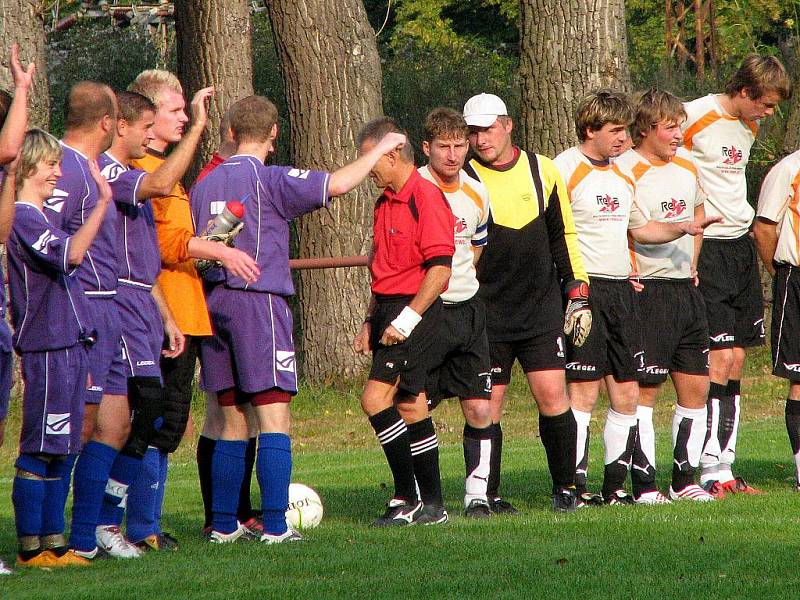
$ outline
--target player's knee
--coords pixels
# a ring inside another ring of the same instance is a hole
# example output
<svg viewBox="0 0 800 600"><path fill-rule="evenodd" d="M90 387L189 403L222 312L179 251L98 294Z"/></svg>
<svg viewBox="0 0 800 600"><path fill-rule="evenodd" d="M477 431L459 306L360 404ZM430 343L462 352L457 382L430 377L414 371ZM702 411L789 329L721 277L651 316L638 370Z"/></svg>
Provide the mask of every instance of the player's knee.
<svg viewBox="0 0 800 600"><path fill-rule="evenodd" d="M23 453L18 456L14 466L17 470L17 476L27 479L35 479L39 480L45 478L47 474L48 461L41 457L33 454Z"/></svg>
<svg viewBox="0 0 800 600"><path fill-rule="evenodd" d="M147 449L163 426L164 418L164 411L163 400L164 390L159 379L154 377L134 377L128 379L128 397L133 411L130 434L123 450L127 454L136 457L143 457Z"/></svg>
<svg viewBox="0 0 800 600"><path fill-rule="evenodd" d="M115 422L98 423L98 424L92 437L97 441L117 449L123 448L130 436L132 428L130 419L121 419Z"/></svg>
<svg viewBox="0 0 800 600"><path fill-rule="evenodd" d="M90 440L95 433L97 422L98 405L94 404L85 405L83 424L82 422L81 441L83 447Z"/></svg>
<svg viewBox="0 0 800 600"><path fill-rule="evenodd" d="M725 349L715 350L711 352L709 363L709 375L712 379L727 380L735 362L733 349Z"/></svg>
<svg viewBox="0 0 800 600"><path fill-rule="evenodd" d="M470 427L481 429L489 426L492 421L492 416L489 401L481 399L464 399L461 404L465 420Z"/></svg>

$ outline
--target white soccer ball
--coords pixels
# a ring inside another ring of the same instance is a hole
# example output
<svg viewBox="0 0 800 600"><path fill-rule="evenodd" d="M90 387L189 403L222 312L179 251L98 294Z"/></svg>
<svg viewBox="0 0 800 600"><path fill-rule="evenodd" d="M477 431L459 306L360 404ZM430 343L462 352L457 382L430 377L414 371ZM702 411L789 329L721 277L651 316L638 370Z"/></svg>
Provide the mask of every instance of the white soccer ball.
<svg viewBox="0 0 800 600"><path fill-rule="evenodd" d="M322 502L318 494L311 488L305 485L297 483L291 483L289 487L289 495L288 508L286 512L286 520L288 525L296 529L307 529L315 527L320 523L323 515L323 507Z"/></svg>

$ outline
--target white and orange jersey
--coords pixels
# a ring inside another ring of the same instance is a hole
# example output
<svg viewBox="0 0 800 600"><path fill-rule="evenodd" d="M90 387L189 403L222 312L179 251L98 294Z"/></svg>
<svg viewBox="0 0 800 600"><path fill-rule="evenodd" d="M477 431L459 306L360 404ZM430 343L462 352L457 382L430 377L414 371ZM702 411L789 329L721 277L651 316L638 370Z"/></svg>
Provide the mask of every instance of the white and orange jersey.
<svg viewBox="0 0 800 600"><path fill-rule="evenodd" d="M663 222L693 221L695 207L704 203L705 194L698 180L698 174L690 153L679 147L677 155L667 162L651 162L632 148L615 160L618 167L635 181L637 199L647 210L652 220ZM691 274L695 240L692 236L685 235L671 242L662 244L641 244L633 241L633 267L640 277L678 279L689 278Z"/></svg>
<svg viewBox="0 0 800 600"><path fill-rule="evenodd" d="M698 170L700 181L708 196L706 211L707 216L723 216L723 222L710 225L705 231L705 238L735 239L748 233L755 212L747 201L747 188L745 171L758 128L757 123L730 116L721 106L717 95L712 94L684 104L687 115L687 119L682 126L685 148L691 152Z"/></svg>
<svg viewBox="0 0 800 600"><path fill-rule="evenodd" d="M763 182L758 200L757 215L764 218L777 223L778 240L774 258L776 262L800 266L800 208L798 204L800 200L800 149L783 159L770 170Z"/></svg>
<svg viewBox="0 0 800 600"><path fill-rule="evenodd" d="M582 256L588 275L609 278L627 278L631 271L631 263L627 240L627 230L645 226L648 221L648 213L636 202L636 187L631 177L623 173L615 163L604 166L594 165L576 146L561 153L553 160L566 183Z"/></svg>
<svg viewBox="0 0 800 600"><path fill-rule="evenodd" d="M462 302L471 298L477 293L479 285L473 261L474 249L487 245L487 223L489 212L489 199L487 190L480 182L470 177L461 169L459 176L459 182L451 186L446 185L435 177L427 165L418 169L422 177L434 183L441 189L449 203L455 218L455 251L452 261L452 268L448 288L440 297L446 302Z"/></svg>

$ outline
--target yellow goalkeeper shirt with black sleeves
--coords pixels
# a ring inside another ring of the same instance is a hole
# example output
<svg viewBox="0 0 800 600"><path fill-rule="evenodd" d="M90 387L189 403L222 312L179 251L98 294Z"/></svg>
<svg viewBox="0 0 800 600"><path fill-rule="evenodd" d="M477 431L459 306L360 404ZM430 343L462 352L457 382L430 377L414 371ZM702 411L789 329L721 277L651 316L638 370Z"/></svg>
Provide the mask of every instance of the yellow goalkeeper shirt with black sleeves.
<svg viewBox="0 0 800 600"><path fill-rule="evenodd" d="M510 163L500 166L486 165L474 158L465 167L465 171L484 185L489 193L488 243L476 268L480 286L478 294L487 307L487 334L491 341L511 341L524 339L558 329L564 321L561 285L576 280L588 282L588 276L584 268L565 184L550 158L529 153L515 147L515 157Z"/></svg>

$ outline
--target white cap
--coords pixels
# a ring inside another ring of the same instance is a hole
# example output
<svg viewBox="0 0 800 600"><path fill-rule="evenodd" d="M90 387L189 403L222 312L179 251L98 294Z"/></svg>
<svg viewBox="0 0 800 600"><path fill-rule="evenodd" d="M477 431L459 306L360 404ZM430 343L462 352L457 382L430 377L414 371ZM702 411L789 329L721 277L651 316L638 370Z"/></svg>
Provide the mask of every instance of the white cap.
<svg viewBox="0 0 800 600"><path fill-rule="evenodd" d="M492 125L496 120L498 116L508 115L506 106L502 99L493 94L481 93L470 98L466 103L464 107L463 115L466 122L469 126L488 127Z"/></svg>

